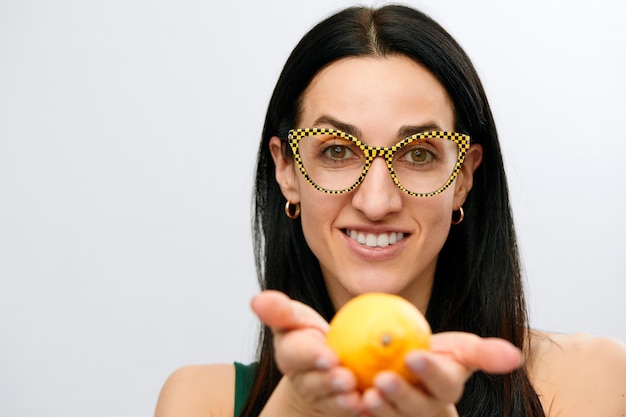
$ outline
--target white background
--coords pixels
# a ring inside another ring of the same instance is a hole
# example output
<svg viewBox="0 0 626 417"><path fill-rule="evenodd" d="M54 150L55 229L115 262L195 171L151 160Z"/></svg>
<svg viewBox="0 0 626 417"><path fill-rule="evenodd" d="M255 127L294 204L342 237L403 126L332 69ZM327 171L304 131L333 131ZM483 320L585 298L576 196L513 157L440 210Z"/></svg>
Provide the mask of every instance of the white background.
<svg viewBox="0 0 626 417"><path fill-rule="evenodd" d="M254 161L267 102L285 58L303 33L324 16L351 2L274 0L241 2L140 0L0 0L0 416L150 416L160 388L169 373L183 364L251 360L258 326L247 306L257 289L251 250L250 213ZM626 340L626 275L626 208L624 183L626 87L626 4L617 0L520 2L447 0L413 2L441 22L466 48L484 81L500 130L528 284L532 322L537 328L567 332L583 331Z"/></svg>

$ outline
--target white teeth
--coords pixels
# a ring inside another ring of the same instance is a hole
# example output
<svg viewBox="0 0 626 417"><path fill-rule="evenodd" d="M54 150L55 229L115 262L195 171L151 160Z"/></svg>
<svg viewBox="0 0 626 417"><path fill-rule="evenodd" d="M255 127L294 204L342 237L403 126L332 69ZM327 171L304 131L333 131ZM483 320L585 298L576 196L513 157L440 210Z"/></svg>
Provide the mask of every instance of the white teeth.
<svg viewBox="0 0 626 417"><path fill-rule="evenodd" d="M397 233L395 232L378 234L368 233L368 234L351 230L346 230L346 234L354 240L363 245L371 247L385 247L394 244L403 239L404 235L403 233Z"/></svg>

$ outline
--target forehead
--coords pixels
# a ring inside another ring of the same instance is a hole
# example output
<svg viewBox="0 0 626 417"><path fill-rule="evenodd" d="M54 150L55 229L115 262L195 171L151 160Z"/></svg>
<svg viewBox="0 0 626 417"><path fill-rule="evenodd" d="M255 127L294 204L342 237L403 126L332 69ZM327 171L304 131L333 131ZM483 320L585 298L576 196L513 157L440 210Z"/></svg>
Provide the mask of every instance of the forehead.
<svg viewBox="0 0 626 417"><path fill-rule="evenodd" d="M316 121L325 116L358 126L360 130L373 132L378 135L388 133L406 125L426 124L439 126L443 130L454 130L454 113L451 101L444 87L430 71L420 64L404 56L396 55L387 57L352 57L333 62L319 72L313 79L303 94L299 127L313 127Z"/></svg>

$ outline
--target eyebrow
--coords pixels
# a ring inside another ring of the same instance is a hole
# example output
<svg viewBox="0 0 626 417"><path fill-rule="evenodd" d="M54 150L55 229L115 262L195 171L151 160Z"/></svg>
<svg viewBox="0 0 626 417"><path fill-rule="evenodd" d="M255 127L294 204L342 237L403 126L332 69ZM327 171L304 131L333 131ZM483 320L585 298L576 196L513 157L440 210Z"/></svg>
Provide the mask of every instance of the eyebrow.
<svg viewBox="0 0 626 417"><path fill-rule="evenodd" d="M362 138L362 131L354 125L340 121L328 115L322 115L315 121L314 126L322 125L326 124L331 126L334 128L349 134L358 138ZM444 130L437 124L433 122L429 122L419 125L404 125L398 130L397 137L400 140L416 134L431 131L439 131Z"/></svg>
<svg viewBox="0 0 626 417"><path fill-rule="evenodd" d="M327 115L322 115L315 121L314 125L316 126L322 124L328 124L334 128L342 131L358 138L362 136L361 130L357 127L351 124L345 123L337 120Z"/></svg>
<svg viewBox="0 0 626 417"><path fill-rule="evenodd" d="M433 122L429 122L422 125L406 125L401 127L398 131L398 138L403 139L416 134L421 133L432 131L440 131L444 130L440 126Z"/></svg>

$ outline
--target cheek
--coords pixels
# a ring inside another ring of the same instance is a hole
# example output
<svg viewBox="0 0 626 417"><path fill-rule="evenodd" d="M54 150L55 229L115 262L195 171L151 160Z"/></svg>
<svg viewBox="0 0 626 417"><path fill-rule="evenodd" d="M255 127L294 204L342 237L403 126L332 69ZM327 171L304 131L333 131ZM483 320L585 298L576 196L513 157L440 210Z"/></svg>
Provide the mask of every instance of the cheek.
<svg viewBox="0 0 626 417"><path fill-rule="evenodd" d="M343 205L341 197L322 193L310 186L302 188L301 184L300 200L301 206L301 220L305 236L312 234L319 233L321 229L330 227L334 220L337 216Z"/></svg>
<svg viewBox="0 0 626 417"><path fill-rule="evenodd" d="M335 231L334 226L342 211L349 203L349 196L343 195L331 195L320 192L309 185L300 183L301 211L300 218L305 239L308 245L315 254L319 256L326 251L331 243L333 234Z"/></svg>
<svg viewBox="0 0 626 417"><path fill-rule="evenodd" d="M418 202L420 206L414 208L415 217L423 232L428 232L428 238L443 244L447 237L451 224L454 199L454 194L450 188L443 193L433 197L428 197Z"/></svg>

